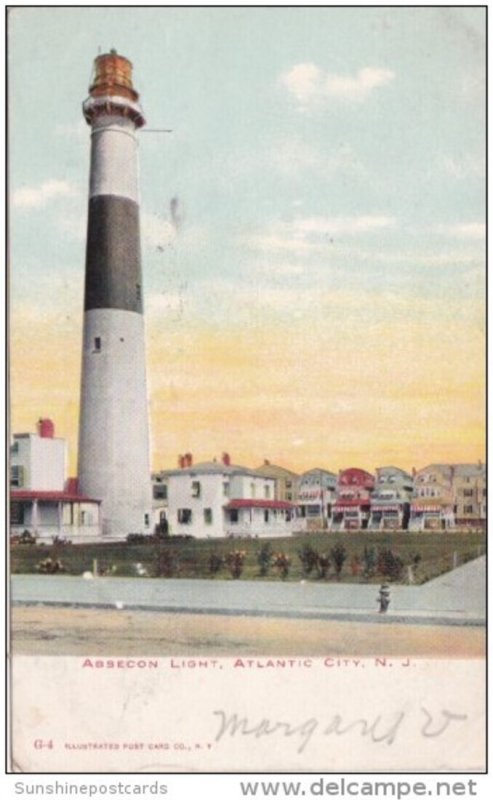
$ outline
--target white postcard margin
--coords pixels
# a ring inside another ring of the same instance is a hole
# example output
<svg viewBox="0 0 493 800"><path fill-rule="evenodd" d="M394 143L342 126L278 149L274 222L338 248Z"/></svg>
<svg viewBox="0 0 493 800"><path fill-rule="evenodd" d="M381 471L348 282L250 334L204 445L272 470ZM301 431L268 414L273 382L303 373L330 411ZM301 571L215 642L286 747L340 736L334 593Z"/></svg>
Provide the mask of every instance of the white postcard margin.
<svg viewBox="0 0 493 800"><path fill-rule="evenodd" d="M131 658L14 656L12 660L12 770L18 772L94 773L253 772L485 772L486 731L486 696L485 663L484 659L328 658L255 658L240 656L236 658L163 657Z"/></svg>

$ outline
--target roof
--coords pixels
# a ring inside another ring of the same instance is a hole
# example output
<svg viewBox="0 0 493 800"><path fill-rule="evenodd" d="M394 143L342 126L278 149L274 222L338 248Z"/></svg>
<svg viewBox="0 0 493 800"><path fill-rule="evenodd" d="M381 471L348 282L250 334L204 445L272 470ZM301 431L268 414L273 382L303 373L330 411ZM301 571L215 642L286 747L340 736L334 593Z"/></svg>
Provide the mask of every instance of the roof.
<svg viewBox="0 0 493 800"><path fill-rule="evenodd" d="M292 510L295 508L294 504L284 501L275 500L249 499L232 499L225 507L226 510L230 510L244 508L259 508L277 510Z"/></svg>
<svg viewBox="0 0 493 800"><path fill-rule="evenodd" d="M455 477L462 476L471 476L484 474L486 469L486 465L478 462L471 464L431 464L418 470L417 474L430 471L439 471L443 473L451 474Z"/></svg>
<svg viewBox="0 0 493 800"><path fill-rule="evenodd" d="M244 474L262 478L257 471L240 465L227 465L220 461L211 461L209 462L203 462L187 467L168 470L163 470L158 473L154 473L154 477L165 477L183 475L181 474L192 476L196 475L219 474L227 475Z"/></svg>
<svg viewBox="0 0 493 800"><path fill-rule="evenodd" d="M264 463L253 471L267 477L277 477L281 478L284 477L288 479L298 478L300 476L296 473L282 466L270 463Z"/></svg>
<svg viewBox="0 0 493 800"><path fill-rule="evenodd" d="M319 474L327 475L335 479L337 478L337 475L323 468L316 467L302 473L300 476L302 478L309 475L314 473Z"/></svg>
<svg viewBox="0 0 493 800"><path fill-rule="evenodd" d="M404 476L412 481L412 475L404 469L391 465L386 465L388 466L377 467L375 472L379 475L383 473L384 474L388 473L393 474L397 473Z"/></svg>
<svg viewBox="0 0 493 800"><path fill-rule="evenodd" d="M11 490L10 494L11 500L22 501L31 501L36 500L48 502L54 502L58 501L69 502L86 502L99 503L102 501L67 491L52 491L24 490Z"/></svg>

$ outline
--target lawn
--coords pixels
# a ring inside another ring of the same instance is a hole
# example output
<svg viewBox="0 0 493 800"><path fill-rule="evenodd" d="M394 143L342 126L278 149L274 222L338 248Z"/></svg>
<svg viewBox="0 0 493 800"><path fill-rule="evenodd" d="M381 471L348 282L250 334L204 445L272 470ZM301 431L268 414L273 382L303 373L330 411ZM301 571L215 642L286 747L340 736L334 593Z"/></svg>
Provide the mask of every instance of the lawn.
<svg viewBox="0 0 493 800"><path fill-rule="evenodd" d="M234 550L245 554L236 558L243 562L240 580L281 580L281 570L270 564L266 575L261 577L258 556L260 549L269 543L273 553L283 553L289 560L286 580L332 581L337 579L334 554L330 551L338 544L343 545L346 554L339 579L345 582L381 582L383 578L406 582L409 578L409 567L415 563L414 582L422 583L484 553L486 548L485 533L369 533L360 531L341 534L315 533L272 539L214 539L200 540L171 537L162 541L142 544L106 543L79 545L38 545L16 544L11 547L11 570L12 574L27 573L39 573L39 563L48 558L60 561L66 574L78 575L93 569L93 561L97 559L99 573L120 576L138 576L137 564L152 577L233 579L230 568L224 561ZM307 546L321 559L308 574L304 571L299 551ZM390 563L395 565L397 557L403 567L392 574L384 574L382 554L391 550ZM365 575L365 547L372 550L374 566ZM320 577L320 565L329 564L325 577ZM212 571L211 565L215 562L218 567L217 573Z"/></svg>

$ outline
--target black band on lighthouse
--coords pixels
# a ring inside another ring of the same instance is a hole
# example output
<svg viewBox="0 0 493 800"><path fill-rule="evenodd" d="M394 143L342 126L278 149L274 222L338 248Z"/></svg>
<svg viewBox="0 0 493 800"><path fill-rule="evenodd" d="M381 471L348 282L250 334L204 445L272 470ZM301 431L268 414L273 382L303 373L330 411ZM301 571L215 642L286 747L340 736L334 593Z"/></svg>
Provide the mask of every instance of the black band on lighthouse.
<svg viewBox="0 0 493 800"><path fill-rule="evenodd" d="M127 198L110 195L99 195L91 198L89 202L88 232L86 254L85 311L100 308L120 309L143 313L139 217L139 207L134 201Z"/></svg>

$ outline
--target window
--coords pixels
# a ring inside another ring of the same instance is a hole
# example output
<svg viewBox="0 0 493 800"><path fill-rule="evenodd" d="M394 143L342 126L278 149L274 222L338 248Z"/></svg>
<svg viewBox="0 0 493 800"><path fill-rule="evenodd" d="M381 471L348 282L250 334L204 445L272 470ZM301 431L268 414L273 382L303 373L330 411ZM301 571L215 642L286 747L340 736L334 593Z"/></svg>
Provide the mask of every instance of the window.
<svg viewBox="0 0 493 800"><path fill-rule="evenodd" d="M264 522L267 523L269 522L269 511L270 510L266 509L264 511Z"/></svg>
<svg viewBox="0 0 493 800"><path fill-rule="evenodd" d="M101 350L101 337L95 337L94 340L94 348L93 352L100 352Z"/></svg>
<svg viewBox="0 0 493 800"><path fill-rule="evenodd" d="M144 521L145 527L148 527L150 523L150 516L147 512L144 516Z"/></svg>
<svg viewBox="0 0 493 800"><path fill-rule="evenodd" d="M265 499L269 499L271 495L271 489L270 485L265 485L264 488L264 493Z"/></svg>
<svg viewBox="0 0 493 800"><path fill-rule="evenodd" d="M142 298L141 291L141 287L140 283L136 283L136 295L137 301L141 302L141 296Z"/></svg>
<svg viewBox="0 0 493 800"><path fill-rule="evenodd" d="M464 506L464 514L472 514L474 509L472 505L466 505L468 506Z"/></svg>
<svg viewBox="0 0 493 800"><path fill-rule="evenodd" d="M287 489L291 489L292 487L292 481L290 480L286 480L285 484L285 488Z"/></svg>
<svg viewBox="0 0 493 800"><path fill-rule="evenodd" d="M230 518L230 522L234 524L238 523L239 519L239 513L238 509L231 509L229 512Z"/></svg>
<svg viewBox="0 0 493 800"><path fill-rule="evenodd" d="M286 495L287 502L288 501L292 501L292 495L289 491Z"/></svg>
<svg viewBox="0 0 493 800"><path fill-rule="evenodd" d="M208 524L212 524L213 520L213 513L211 508L205 508L204 511L204 523L210 525Z"/></svg>
<svg viewBox="0 0 493 800"><path fill-rule="evenodd" d="M14 487L20 487L24 486L24 467L19 465L12 465L10 469L10 485Z"/></svg>
<svg viewBox="0 0 493 800"><path fill-rule="evenodd" d="M200 497L201 493L201 485L199 481L193 481L192 484L192 497Z"/></svg>
<svg viewBox="0 0 493 800"><path fill-rule="evenodd" d="M12 454L17 454L19 450L19 445L17 441L16 441L11 445L10 452Z"/></svg>
<svg viewBox="0 0 493 800"><path fill-rule="evenodd" d="M192 520L192 509L178 509L177 516L178 523L183 524L191 524Z"/></svg>
<svg viewBox="0 0 493 800"><path fill-rule="evenodd" d="M230 489L229 482L223 482L223 492L224 496L229 497Z"/></svg>
<svg viewBox="0 0 493 800"><path fill-rule="evenodd" d="M167 485L159 484L155 484L153 487L153 498L156 500L167 500L167 496L168 494L167 489Z"/></svg>
<svg viewBox="0 0 493 800"><path fill-rule="evenodd" d="M251 496L252 499L256 497L256 486L254 482L252 482L250 486Z"/></svg>
<svg viewBox="0 0 493 800"><path fill-rule="evenodd" d="M466 497L473 497L473 489L463 489L463 496Z"/></svg>
<svg viewBox="0 0 493 800"><path fill-rule="evenodd" d="M12 502L10 509L10 521L12 525L20 525L24 524L24 505L19 502Z"/></svg>

